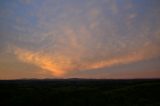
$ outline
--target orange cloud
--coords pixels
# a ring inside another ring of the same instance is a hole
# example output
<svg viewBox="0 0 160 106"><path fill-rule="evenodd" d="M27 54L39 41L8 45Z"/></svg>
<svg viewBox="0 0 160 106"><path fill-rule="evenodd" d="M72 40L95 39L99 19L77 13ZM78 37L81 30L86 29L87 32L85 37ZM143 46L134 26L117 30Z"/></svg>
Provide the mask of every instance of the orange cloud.
<svg viewBox="0 0 160 106"><path fill-rule="evenodd" d="M109 67L117 65L126 64L128 64L134 62L140 61L145 59L149 57L144 56L146 55L142 53L143 54L129 54L113 58L106 60L102 60L102 61L91 64L86 67L88 69L96 69L104 67Z"/></svg>
<svg viewBox="0 0 160 106"><path fill-rule="evenodd" d="M111 67L117 65L127 64L140 61L145 60L159 56L160 49L158 49L159 47L155 45L144 45L144 48L142 47L136 50L136 52L132 52L128 54L125 54L121 56L117 56L110 59L105 60L105 59L99 62L92 63L87 66L86 65L86 69L96 69L104 67Z"/></svg>
<svg viewBox="0 0 160 106"><path fill-rule="evenodd" d="M159 55L158 53L159 53L157 47L153 46L154 47L148 46L150 47L145 47L145 49L137 50L137 52L126 54L120 56L116 56L108 59L103 59L97 60L93 58L94 62L90 60L90 61L83 60L83 59L81 60L80 59L80 57L63 56L62 54L56 55L50 55L46 53L35 52L24 49L18 48L15 47L14 50L15 55L22 61L28 63L33 64L43 69L52 73L52 75L57 76L63 76L68 73L72 71L83 70L88 70L101 68L106 67L112 67L116 65L118 65L127 64L144 60L155 57ZM78 60L79 60L81 61L75 61ZM157 49L158 51L156 51Z"/></svg>
<svg viewBox="0 0 160 106"><path fill-rule="evenodd" d="M46 56L43 54L30 51L23 49L17 48L13 51L15 51L15 55L22 61L28 63L33 64L43 69L50 71L53 75L58 76L60 76L64 74L65 73L62 68L56 61L57 60L55 60L48 56ZM63 58L61 64L63 61L67 62L67 59L65 58Z"/></svg>

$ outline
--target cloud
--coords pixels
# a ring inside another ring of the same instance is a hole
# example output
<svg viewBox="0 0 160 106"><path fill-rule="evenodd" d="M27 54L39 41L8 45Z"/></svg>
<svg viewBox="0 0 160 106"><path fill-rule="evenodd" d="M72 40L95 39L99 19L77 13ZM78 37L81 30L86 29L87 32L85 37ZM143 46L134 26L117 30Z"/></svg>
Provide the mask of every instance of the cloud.
<svg viewBox="0 0 160 106"><path fill-rule="evenodd" d="M46 54L48 53L30 51L25 49L14 47L13 49L16 56L22 61L28 63L33 64L43 69L52 73L52 75L57 76L63 76L73 71L89 70L101 68L106 67L112 67L116 65L121 65L133 63L133 62L144 61L144 60L159 56L158 51L159 53L159 49L157 47L153 46L154 47L148 46L150 47L145 47L145 49L142 48L136 51L132 52L128 54L124 54L119 56L115 56L111 58L107 59L108 58L99 58L99 54L97 57L92 57L91 60L87 61L84 58L84 60L79 57L74 57L62 55L61 54L57 55L51 54L53 55ZM76 60L80 60L81 61L76 61ZM98 56L98 60L97 58Z"/></svg>
<svg viewBox="0 0 160 106"><path fill-rule="evenodd" d="M34 53L34 52L23 49L18 48L14 48L14 52L17 57L22 61L28 63L33 64L43 69L50 71L53 75L58 76L63 75L64 73L60 67L59 68L59 64L55 63L57 62L53 60L48 56L46 56L40 53ZM65 62L65 59L64 60Z"/></svg>
<svg viewBox="0 0 160 106"><path fill-rule="evenodd" d="M157 49L159 48L151 47L150 49L146 48L145 49L141 48L141 50L138 50L132 53L132 52L128 54L125 54L121 56L117 56L110 59L105 60L105 59L101 61L91 64L90 63L87 67L86 65L86 69L96 69L104 67L112 67L116 65L121 65L128 64L136 62L142 61L156 57L160 56L159 55L160 50Z"/></svg>
<svg viewBox="0 0 160 106"><path fill-rule="evenodd" d="M160 41L159 32L157 31L159 28L158 26L157 29L152 28L153 24L152 22L146 18L144 14L149 14L145 13L141 14L129 1L120 3L115 0L106 1L106 0L100 2L95 0L96 1L89 1L81 2L81 0L75 2L63 1L56 1L48 0L46 1L41 1L40 3L29 5L33 8L26 10L27 14L33 14L31 15L27 15L27 17L20 13L14 18L11 14L12 19L16 19L16 22L11 24L13 32L7 33L6 36L12 35L14 39L12 39L11 36L7 37L13 41L7 41L12 45L16 45L12 49L17 58L22 61L31 64L35 65L41 68L46 71L50 72L54 76L63 76L70 73L73 71L89 70L102 68L105 67L113 67L117 65L123 65L146 60L147 59L158 57L160 53L158 42ZM24 1L24 3L30 4L30 0ZM155 13L152 17L156 17Z"/></svg>

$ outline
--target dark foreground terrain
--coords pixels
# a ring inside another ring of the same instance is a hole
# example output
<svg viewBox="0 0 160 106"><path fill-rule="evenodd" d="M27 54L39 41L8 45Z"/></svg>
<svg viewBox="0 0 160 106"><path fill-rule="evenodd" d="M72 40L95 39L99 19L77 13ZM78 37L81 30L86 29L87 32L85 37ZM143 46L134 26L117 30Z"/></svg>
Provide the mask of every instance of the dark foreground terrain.
<svg viewBox="0 0 160 106"><path fill-rule="evenodd" d="M0 106L160 106L160 80L156 79L148 80L150 79L142 80L96 80L72 79L68 79L64 80L63 79L59 80L14 80L0 81Z"/></svg>

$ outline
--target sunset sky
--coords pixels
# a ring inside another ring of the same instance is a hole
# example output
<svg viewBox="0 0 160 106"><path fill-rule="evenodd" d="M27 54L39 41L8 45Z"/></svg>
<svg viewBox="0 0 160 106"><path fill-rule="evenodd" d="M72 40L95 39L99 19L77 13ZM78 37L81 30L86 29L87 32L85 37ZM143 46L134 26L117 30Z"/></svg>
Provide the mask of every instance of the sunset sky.
<svg viewBox="0 0 160 106"><path fill-rule="evenodd" d="M107 78L105 79L114 78L160 78L160 0L0 0L0 79L13 79L36 78Z"/></svg>

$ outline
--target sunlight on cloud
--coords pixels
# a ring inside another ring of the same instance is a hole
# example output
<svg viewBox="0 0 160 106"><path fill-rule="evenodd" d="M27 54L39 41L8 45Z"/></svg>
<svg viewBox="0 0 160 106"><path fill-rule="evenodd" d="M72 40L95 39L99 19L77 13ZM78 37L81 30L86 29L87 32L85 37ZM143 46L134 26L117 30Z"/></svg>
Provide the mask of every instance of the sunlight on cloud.
<svg viewBox="0 0 160 106"><path fill-rule="evenodd" d="M58 76L63 75L64 73L57 63L49 57L42 54L36 53L22 49L18 48L16 48L15 51L14 50L16 56L22 61L28 63L33 64L43 69L50 71L53 75ZM66 59L62 60L65 61L65 60Z"/></svg>
<svg viewBox="0 0 160 106"><path fill-rule="evenodd" d="M153 50L156 48L152 47L150 48L152 49L146 50L137 50L137 52L135 52L128 54L120 56L106 60L103 60L99 62L91 64L88 66L86 67L89 69L96 69L104 67L112 67L116 65L120 65L129 64L134 62L138 62L144 60L142 61L156 57L160 54L158 54L158 51ZM158 49L157 47L156 50Z"/></svg>
<svg viewBox="0 0 160 106"><path fill-rule="evenodd" d="M85 1L81 2L81 0L75 2L46 0L46 2L42 1L27 12L28 16L21 15L16 16L16 23L12 25L13 29L13 39L9 43L10 45L14 45L14 47L11 47L14 53L18 58L20 60L27 63L32 64L46 71L51 72L53 76L64 76L73 72L74 71L90 70L95 69L113 67L117 65L121 65L128 64L158 57L160 56L159 41L160 41L159 32L159 26L153 26L151 19L155 17L160 17L156 14L149 18L145 16L153 12L151 8L150 13L146 13L142 14L135 8L142 8L138 7L129 0L122 3L120 3L115 0L89 1ZM30 0L27 0L22 4L27 3L27 6L32 4Z"/></svg>
<svg viewBox="0 0 160 106"><path fill-rule="evenodd" d="M78 62L74 60L77 60L77 58L67 57L60 55L58 55L54 57L54 55L48 55L47 53L43 53L35 52L19 48L15 47L13 49L16 56L22 61L28 63L33 64L43 69L52 73L52 75L57 76L63 76L71 71L75 71L88 70L96 69L106 67L112 67L116 65L118 65L127 64L144 60L156 57L159 55L157 51L158 49L154 47L150 47L145 49L137 50L137 52L135 52L128 54L120 56L116 56L112 58L108 59L103 58L103 59L98 60L94 57L91 59L95 61L88 61L82 60Z"/></svg>

